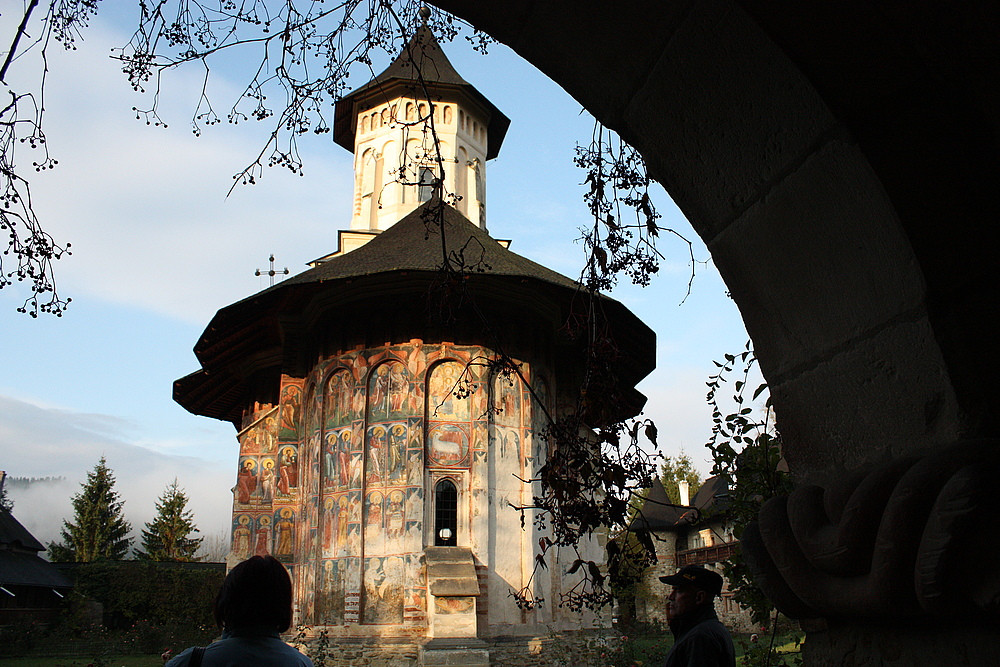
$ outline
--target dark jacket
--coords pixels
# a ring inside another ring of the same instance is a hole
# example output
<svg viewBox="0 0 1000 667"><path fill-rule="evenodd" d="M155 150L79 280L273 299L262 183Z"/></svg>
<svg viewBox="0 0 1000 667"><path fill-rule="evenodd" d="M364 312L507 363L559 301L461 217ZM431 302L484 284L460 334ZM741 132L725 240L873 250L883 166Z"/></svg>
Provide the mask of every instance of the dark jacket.
<svg viewBox="0 0 1000 667"><path fill-rule="evenodd" d="M677 619L671 622L670 626L676 641L667 656L665 667L735 667L735 649L729 632L718 619L715 610L711 605L707 605L687 619Z"/></svg>

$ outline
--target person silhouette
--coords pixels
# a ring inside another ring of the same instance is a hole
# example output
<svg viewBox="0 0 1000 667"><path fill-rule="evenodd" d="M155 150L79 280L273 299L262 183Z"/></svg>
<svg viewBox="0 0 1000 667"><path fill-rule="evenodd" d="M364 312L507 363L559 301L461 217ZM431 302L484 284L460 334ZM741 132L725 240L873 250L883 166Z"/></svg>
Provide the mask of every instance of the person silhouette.
<svg viewBox="0 0 1000 667"><path fill-rule="evenodd" d="M239 665L253 665L257 667L314 667L310 659L281 640L279 635L290 627L292 618L292 588L289 574L282 564L271 556L254 556L236 565L226 577L215 600L213 612L216 623L222 630L222 637L206 647L191 647L168 661L164 667L235 667Z"/></svg>
<svg viewBox="0 0 1000 667"><path fill-rule="evenodd" d="M718 619L713 602L721 593L724 581L720 574L697 565L687 565L674 574L660 577L660 581L672 586L667 605L667 615L669 626L675 638L675 643L666 657L665 667L735 667L735 650L730 633Z"/></svg>

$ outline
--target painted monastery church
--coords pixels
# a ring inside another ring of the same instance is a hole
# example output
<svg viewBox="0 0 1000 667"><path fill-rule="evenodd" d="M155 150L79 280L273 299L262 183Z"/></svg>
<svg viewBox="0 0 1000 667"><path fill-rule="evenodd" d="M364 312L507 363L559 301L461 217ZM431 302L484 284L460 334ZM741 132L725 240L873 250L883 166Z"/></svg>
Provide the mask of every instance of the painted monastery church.
<svg viewBox="0 0 1000 667"><path fill-rule="evenodd" d="M396 637L420 644L433 639L539 635L592 623L593 618L558 608L559 595L577 581L566 573L577 554L546 552L547 569L534 569L541 533L513 507L528 506L539 489L532 480L545 459L547 443L540 435L550 419L577 410L585 360L582 343L565 325L592 303L577 283L510 251L486 232L485 165L499 150L510 121L490 102L457 74L429 30L423 26L385 72L337 103L333 138L355 154L355 195L349 229L338 232L338 250L313 262L308 270L218 311L194 348L202 369L175 382L174 399L194 413L232 422L238 431L239 455L233 506L231 565L254 554L272 554L287 565L295 586L295 624L325 629L332 640ZM635 415L646 399L633 388L654 366L654 333L619 303L603 297L599 302L620 351L616 396L588 419L590 424ZM546 601L533 609L519 609L510 593L523 590ZM604 552L597 539L582 548L598 561Z"/></svg>

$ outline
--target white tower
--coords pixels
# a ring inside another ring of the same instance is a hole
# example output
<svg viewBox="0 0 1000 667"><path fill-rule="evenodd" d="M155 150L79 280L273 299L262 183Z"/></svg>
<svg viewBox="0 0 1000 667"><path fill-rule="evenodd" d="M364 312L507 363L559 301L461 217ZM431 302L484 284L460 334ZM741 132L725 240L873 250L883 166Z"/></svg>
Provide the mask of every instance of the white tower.
<svg viewBox="0 0 1000 667"><path fill-rule="evenodd" d="M477 226L486 230L485 162L497 155L510 120L456 72L426 25L419 29L394 62L381 74L337 103L334 130L335 141L355 154L355 185L350 229L340 231L338 255L359 247L432 197L438 185L443 198Z"/></svg>

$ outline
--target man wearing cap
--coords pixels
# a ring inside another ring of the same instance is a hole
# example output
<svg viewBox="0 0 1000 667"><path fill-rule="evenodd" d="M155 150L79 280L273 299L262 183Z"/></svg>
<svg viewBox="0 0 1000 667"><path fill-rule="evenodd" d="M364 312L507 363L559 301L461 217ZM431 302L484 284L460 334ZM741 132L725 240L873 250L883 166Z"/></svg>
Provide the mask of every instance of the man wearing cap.
<svg viewBox="0 0 1000 667"><path fill-rule="evenodd" d="M696 565L687 565L673 575L659 577L662 582L672 585L672 591L668 597L667 610L668 623L676 641L667 656L665 667L735 667L735 651L730 633L718 619L714 606L715 597L722 593L723 579L719 574Z"/></svg>

